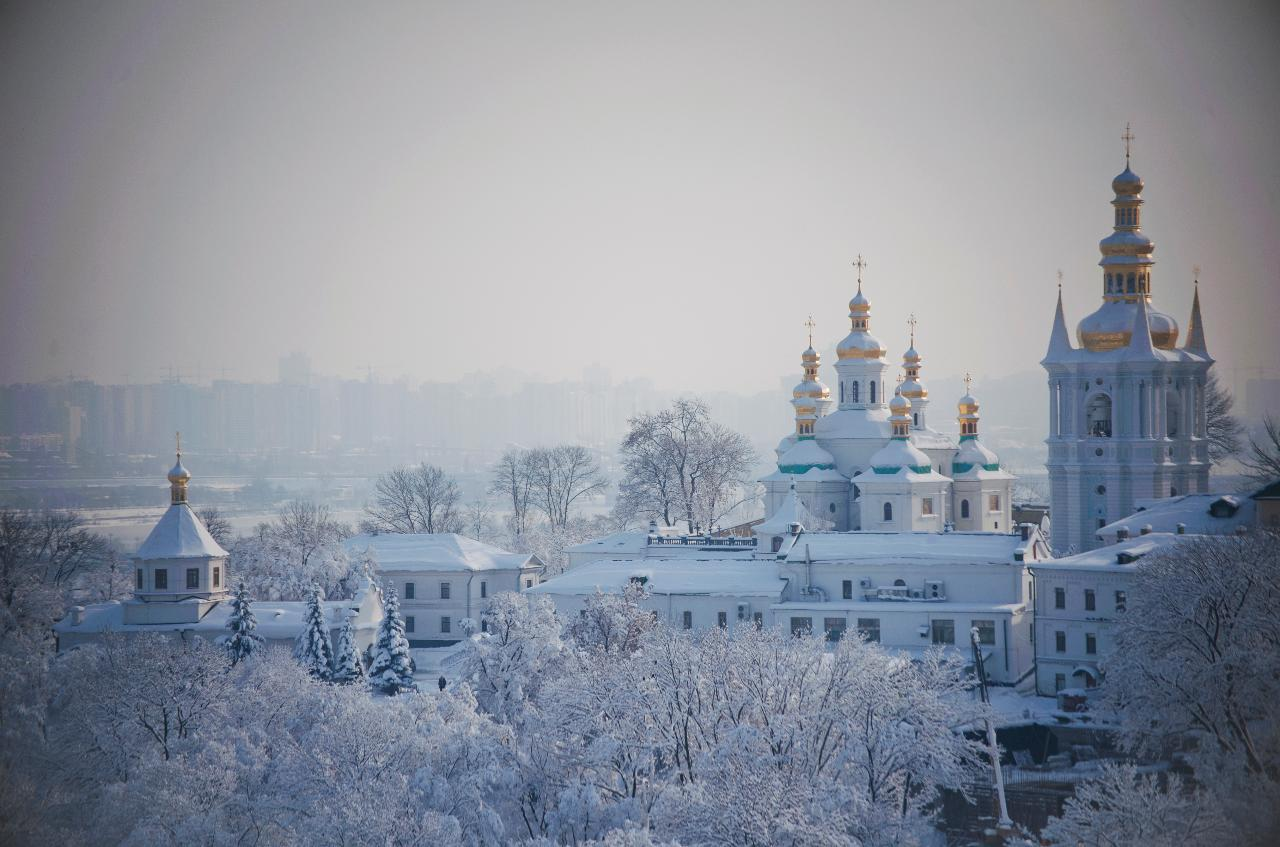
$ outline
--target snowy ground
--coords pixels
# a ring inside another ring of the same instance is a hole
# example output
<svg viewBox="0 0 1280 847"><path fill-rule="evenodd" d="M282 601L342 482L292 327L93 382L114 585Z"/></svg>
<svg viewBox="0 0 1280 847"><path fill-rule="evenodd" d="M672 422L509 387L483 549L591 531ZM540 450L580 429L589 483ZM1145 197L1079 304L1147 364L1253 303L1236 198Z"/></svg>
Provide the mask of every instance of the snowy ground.
<svg viewBox="0 0 1280 847"><path fill-rule="evenodd" d="M457 663L464 641L448 647L428 648L412 648L410 652L415 664L414 678L420 689L425 692L438 691L438 680L443 675L448 685L452 685L457 679Z"/></svg>
<svg viewBox="0 0 1280 847"><path fill-rule="evenodd" d="M1010 688L990 688L989 695L991 705L1000 717L997 726L1012 726L1031 723L1056 723L1054 716L1058 713L1056 698L1021 694Z"/></svg>

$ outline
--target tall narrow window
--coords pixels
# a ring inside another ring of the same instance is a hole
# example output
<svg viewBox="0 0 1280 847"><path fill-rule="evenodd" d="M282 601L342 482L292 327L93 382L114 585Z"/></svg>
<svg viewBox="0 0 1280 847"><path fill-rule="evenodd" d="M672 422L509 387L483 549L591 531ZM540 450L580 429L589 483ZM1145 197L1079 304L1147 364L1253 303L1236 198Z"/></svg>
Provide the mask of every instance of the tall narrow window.
<svg viewBox="0 0 1280 847"><path fill-rule="evenodd" d="M717 613L717 626L722 629L727 628L727 612L721 611Z"/></svg>
<svg viewBox="0 0 1280 847"><path fill-rule="evenodd" d="M451 598L451 584L448 582L442 582L440 585L440 599L446 600Z"/></svg>
<svg viewBox="0 0 1280 847"><path fill-rule="evenodd" d="M851 385L851 403L859 403L859 383L855 380Z"/></svg>
<svg viewBox="0 0 1280 847"><path fill-rule="evenodd" d="M1058 653L1066 653L1066 633L1063 631L1055 631L1055 651Z"/></svg>
<svg viewBox="0 0 1280 847"><path fill-rule="evenodd" d="M878 401L876 400L877 392L877 384L876 380L871 380L869 384L869 391L870 403L874 405Z"/></svg>
<svg viewBox="0 0 1280 847"><path fill-rule="evenodd" d="M1092 633L1088 633L1086 636L1086 653L1090 655L1096 655L1097 651L1097 640L1096 635Z"/></svg>
<svg viewBox="0 0 1280 847"><path fill-rule="evenodd" d="M136 570L136 589L141 591L144 587L144 571L140 568Z"/></svg>
<svg viewBox="0 0 1280 847"><path fill-rule="evenodd" d="M154 587L158 590L168 590L167 579L167 569L160 568L155 571L154 578Z"/></svg>
<svg viewBox="0 0 1280 847"><path fill-rule="evenodd" d="M487 581L482 580L480 584L480 596L482 599L487 598Z"/></svg>
<svg viewBox="0 0 1280 847"><path fill-rule="evenodd" d="M1127 604L1127 596L1125 591L1121 590L1116 590L1114 597L1114 607L1116 612L1124 612Z"/></svg>
<svg viewBox="0 0 1280 847"><path fill-rule="evenodd" d="M200 574L198 568L186 568L186 589L199 589L199 578Z"/></svg>
<svg viewBox="0 0 1280 847"><path fill-rule="evenodd" d="M891 521L893 517L892 503L886 501L883 505L883 521Z"/></svg>
<svg viewBox="0 0 1280 847"><path fill-rule="evenodd" d="M221 586L221 570L220 566L214 566L212 572L212 585L216 588Z"/></svg>
<svg viewBox="0 0 1280 847"><path fill-rule="evenodd" d="M1054 609L1065 609L1065 596L1066 592L1064 587L1054 587Z"/></svg>
<svg viewBox="0 0 1280 847"><path fill-rule="evenodd" d="M853 599L853 584L852 580L842 580L842 599L849 600Z"/></svg>
<svg viewBox="0 0 1280 847"><path fill-rule="evenodd" d="M682 613L682 625L684 629L688 630L692 629L693 623L692 612L687 610Z"/></svg>
<svg viewBox="0 0 1280 847"><path fill-rule="evenodd" d="M1084 592L1085 610L1092 611L1096 610L1096 592L1092 589L1086 589Z"/></svg>
<svg viewBox="0 0 1280 847"><path fill-rule="evenodd" d="M415 599L416 585L412 582L406 582L404 590L404 597L406 600Z"/></svg>
<svg viewBox="0 0 1280 847"><path fill-rule="evenodd" d="M451 618L448 616L442 616L441 619L440 630L443 635L451 632Z"/></svg>
<svg viewBox="0 0 1280 847"><path fill-rule="evenodd" d="M1099 393L1089 399L1086 410L1086 414L1088 425L1088 434L1093 437L1112 437L1112 404L1111 399L1107 394Z"/></svg>
<svg viewBox="0 0 1280 847"><path fill-rule="evenodd" d="M411 615L408 615L404 617L405 632L412 633L415 629L415 617Z"/></svg>
<svg viewBox="0 0 1280 847"><path fill-rule="evenodd" d="M969 501L966 499L962 499L960 506L960 517L966 519L970 517L970 512Z"/></svg>

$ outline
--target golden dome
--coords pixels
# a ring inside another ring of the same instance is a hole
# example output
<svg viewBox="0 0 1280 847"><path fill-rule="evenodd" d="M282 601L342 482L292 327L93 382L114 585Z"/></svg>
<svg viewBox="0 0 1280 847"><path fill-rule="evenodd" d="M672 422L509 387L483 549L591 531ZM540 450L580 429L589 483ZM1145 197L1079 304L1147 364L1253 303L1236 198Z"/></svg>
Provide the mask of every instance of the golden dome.
<svg viewBox="0 0 1280 847"><path fill-rule="evenodd" d="M191 478L191 473L181 464L181 457L179 453L176 463L169 471L167 475L168 481L172 484L187 483Z"/></svg>
<svg viewBox="0 0 1280 847"><path fill-rule="evenodd" d="M1127 164L1125 170L1114 178L1112 184L1112 188L1115 194L1120 195L1137 195L1141 193L1144 187L1142 179L1131 170Z"/></svg>
<svg viewBox="0 0 1280 847"><path fill-rule="evenodd" d="M1115 300L1106 302L1097 310L1080 321L1077 330L1078 340L1082 347L1093 352L1101 352L1125 348L1131 343L1136 301ZM1153 346L1159 349L1171 350L1175 349L1179 333L1177 322L1171 317L1148 307L1148 322Z"/></svg>
<svg viewBox="0 0 1280 847"><path fill-rule="evenodd" d="M821 360L819 354L811 346L802 353L802 363L817 363Z"/></svg>
<svg viewBox="0 0 1280 847"><path fill-rule="evenodd" d="M961 416L966 416L975 415L978 413L980 406L977 400L970 394L966 393L958 402L957 407Z"/></svg>

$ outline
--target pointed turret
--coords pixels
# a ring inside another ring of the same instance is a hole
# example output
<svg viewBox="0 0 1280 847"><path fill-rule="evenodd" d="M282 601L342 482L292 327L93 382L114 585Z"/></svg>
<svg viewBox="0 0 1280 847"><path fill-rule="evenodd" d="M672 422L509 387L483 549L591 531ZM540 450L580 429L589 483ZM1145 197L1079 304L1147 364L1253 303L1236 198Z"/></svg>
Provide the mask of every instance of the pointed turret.
<svg viewBox="0 0 1280 847"><path fill-rule="evenodd" d="M1198 288L1198 278L1194 290L1192 307L1188 328L1187 338L1184 347L1186 351L1207 357L1208 353L1204 334Z"/></svg>
<svg viewBox="0 0 1280 847"><path fill-rule="evenodd" d="M1048 348L1044 361L1055 361L1072 352L1070 336L1065 323L1061 284L1059 281L1058 294L1055 315Z"/></svg>
<svg viewBox="0 0 1280 847"><path fill-rule="evenodd" d="M1148 360L1157 358L1156 349L1153 343L1148 321L1149 317L1147 298L1141 296L1137 301L1137 307L1134 311L1133 321L1130 331L1130 337L1126 352L1125 359L1131 359Z"/></svg>

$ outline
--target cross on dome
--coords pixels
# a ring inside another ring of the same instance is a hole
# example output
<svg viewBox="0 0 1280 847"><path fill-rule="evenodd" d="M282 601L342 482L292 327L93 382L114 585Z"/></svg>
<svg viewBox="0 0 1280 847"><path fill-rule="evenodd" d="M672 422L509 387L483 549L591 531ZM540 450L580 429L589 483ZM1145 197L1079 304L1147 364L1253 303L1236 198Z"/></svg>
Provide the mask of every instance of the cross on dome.
<svg viewBox="0 0 1280 847"><path fill-rule="evenodd" d="M808 335L809 347L812 348L813 331L816 325L811 314L809 315L807 320L804 324L808 330Z"/></svg>
<svg viewBox="0 0 1280 847"><path fill-rule="evenodd" d="M859 253L856 259L851 265L857 269L857 277L858 291L861 292L862 276L862 271L867 265L861 253Z"/></svg>
<svg viewBox="0 0 1280 847"><path fill-rule="evenodd" d="M1126 127L1124 132L1121 137L1125 144L1126 166L1129 164L1131 152L1131 143L1136 138L1131 131L1129 122L1126 122Z"/></svg>
<svg viewBox="0 0 1280 847"><path fill-rule="evenodd" d="M914 313L910 313L907 322L909 326L910 338L910 346L914 349L914 336L915 328L917 324L917 320Z"/></svg>
<svg viewBox="0 0 1280 847"><path fill-rule="evenodd" d="M1060 268L1057 272L1058 287L1060 291L1062 287L1063 273Z"/></svg>
<svg viewBox="0 0 1280 847"><path fill-rule="evenodd" d="M966 394L971 394L972 377L970 373L966 372L963 380L966 386Z"/></svg>
<svg viewBox="0 0 1280 847"><path fill-rule="evenodd" d="M1193 265L1193 274L1194 280L1196 285L1198 285L1198 278L1201 272L1201 266L1197 264Z"/></svg>

